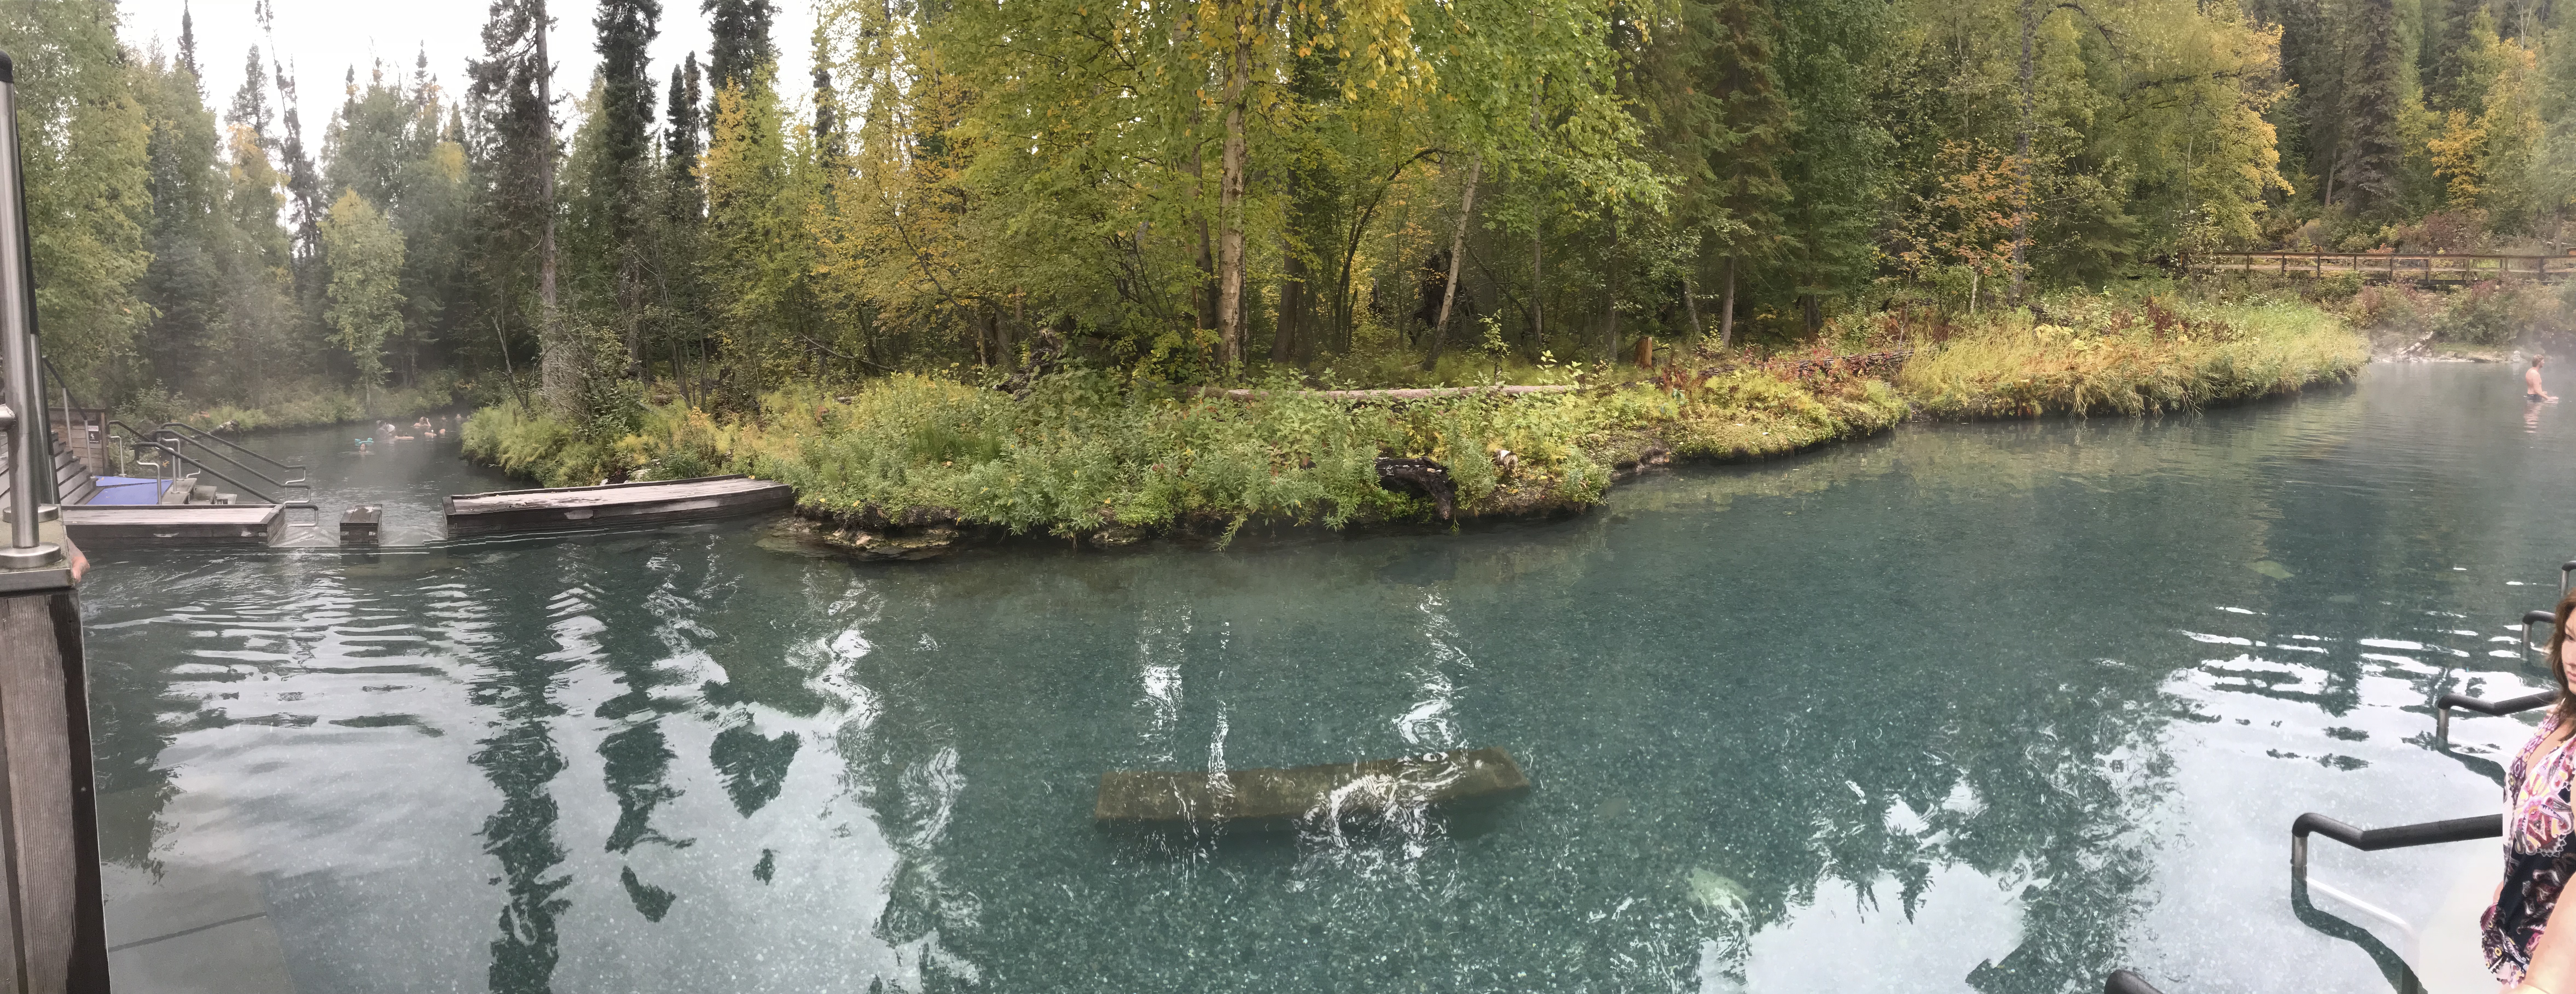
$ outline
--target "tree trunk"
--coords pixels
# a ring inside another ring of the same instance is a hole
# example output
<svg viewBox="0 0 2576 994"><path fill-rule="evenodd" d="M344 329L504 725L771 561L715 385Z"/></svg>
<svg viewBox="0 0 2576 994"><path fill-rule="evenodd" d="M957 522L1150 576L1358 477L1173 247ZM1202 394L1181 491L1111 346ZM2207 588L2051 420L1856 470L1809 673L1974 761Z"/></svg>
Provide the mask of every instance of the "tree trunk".
<svg viewBox="0 0 2576 994"><path fill-rule="evenodd" d="M1609 209L1610 231L1609 250L1604 257L1608 277L1605 281L1605 343L1603 356L1604 362L1615 362L1618 356L1620 337L1618 331L1617 288L1617 251L1619 239L1619 230L1615 207Z"/></svg>
<svg viewBox="0 0 2576 994"><path fill-rule="evenodd" d="M2016 152L2017 193L2014 207L2009 302L2016 304L2021 300L2029 233L2030 210L2032 198L2032 149L2035 107L2035 79L2034 44L2037 19L2035 0L2021 0L2021 45L2019 67L2020 124Z"/></svg>
<svg viewBox="0 0 2576 994"><path fill-rule="evenodd" d="M1243 293L1245 236L1242 217L1248 152L1245 130L1245 101L1249 84L1253 25L1246 23L1253 11L1249 3L1238 3L1234 9L1224 100L1226 111L1219 196L1219 265L1220 361L1229 368L1244 361Z"/></svg>
<svg viewBox="0 0 2576 994"><path fill-rule="evenodd" d="M1682 285L1686 314L1693 333L1692 338L1695 347L1704 334L1696 306L1695 293L1690 281L1685 277Z"/></svg>
<svg viewBox="0 0 2576 994"><path fill-rule="evenodd" d="M1481 153L1471 158L1471 168L1462 195L1460 213L1454 228L1449 270L1439 315L1432 332L1430 346L1422 368L1427 372L1435 368L1444 343L1446 324L1452 312L1464 257L1464 242L1472 213L1472 205L1481 175Z"/></svg>
<svg viewBox="0 0 2576 994"><path fill-rule="evenodd" d="M1527 347L1534 357L1537 350L1543 349L1545 341L1544 322L1543 253L1543 226L1534 222L1532 267L1533 279L1531 287L1531 319Z"/></svg>
<svg viewBox="0 0 2576 994"><path fill-rule="evenodd" d="M1737 259L1731 255L1725 262L1722 311L1720 318L1720 339L1718 344L1721 351L1731 347L1731 335L1734 322Z"/></svg>
<svg viewBox="0 0 2576 994"><path fill-rule="evenodd" d="M558 414L571 414L577 409L581 363L574 344L568 340L561 326L557 297L556 196L554 153L555 140L550 88L551 70L547 41L550 24L543 0L535 0L535 58L538 64L537 83L540 117L539 177L544 218L541 230L539 286L542 396Z"/></svg>
<svg viewBox="0 0 2576 994"><path fill-rule="evenodd" d="M1305 279L1307 271L1304 261L1284 231L1281 240L1283 272L1279 290L1279 312L1270 352L1270 359L1276 365L1300 360L1304 345L1305 310L1308 306ZM1292 177L1291 201L1294 200L1294 181Z"/></svg>

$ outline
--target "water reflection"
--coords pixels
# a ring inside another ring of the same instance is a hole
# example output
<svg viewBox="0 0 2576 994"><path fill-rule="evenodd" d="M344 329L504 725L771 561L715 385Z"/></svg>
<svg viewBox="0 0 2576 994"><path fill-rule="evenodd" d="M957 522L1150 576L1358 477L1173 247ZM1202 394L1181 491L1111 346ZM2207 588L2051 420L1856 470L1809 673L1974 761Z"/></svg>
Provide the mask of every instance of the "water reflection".
<svg viewBox="0 0 2576 994"><path fill-rule="evenodd" d="M2400 983L2358 927L2315 911L2279 873L2283 828L2299 809L2376 825L2493 810L2493 761L2527 726L2464 718L2447 745L2430 740L2429 701L2445 689L2504 695L2538 678L2498 645L2563 553L2517 538L2576 526L2555 502L2576 471L2527 458L2511 397L2445 371L2406 371L2356 391L2182 419L1931 428L1768 465L1679 473L1624 488L1600 515L1434 536L1276 537L1231 548L1100 555L1032 547L888 570L787 554L738 525L453 548L375 560L106 558L90 599L107 857L127 872L111 916L181 915L180 878L220 870L265 895L299 987L310 989L1799 990L1831 986L2000 993L2085 988L2114 966L2143 965L2180 989L2237 990L2294 962L2334 990ZM1488 746L1508 748L1537 784L1528 797L1484 809L1136 835L1093 826L1094 785L1108 768L1227 772ZM2339 864L2337 883L2404 912L2427 862L2388 853Z"/></svg>

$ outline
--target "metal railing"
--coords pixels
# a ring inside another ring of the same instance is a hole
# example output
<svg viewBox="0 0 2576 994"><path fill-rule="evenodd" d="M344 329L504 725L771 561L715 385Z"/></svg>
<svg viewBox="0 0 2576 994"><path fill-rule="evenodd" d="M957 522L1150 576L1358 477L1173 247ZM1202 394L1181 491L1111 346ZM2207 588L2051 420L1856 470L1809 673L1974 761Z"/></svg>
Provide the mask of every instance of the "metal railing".
<svg viewBox="0 0 2576 994"><path fill-rule="evenodd" d="M258 504L279 504L276 499L223 473L219 470L200 462L195 467L196 473L212 476L232 486L238 492L258 498ZM151 449L168 456L177 471L172 479L184 478L187 474L186 465L181 454L163 443L153 440L133 440L129 443L137 450ZM162 466L160 463L145 462L144 465Z"/></svg>
<svg viewBox="0 0 2576 994"><path fill-rule="evenodd" d="M2313 833L2365 852L2501 837L2504 828L2501 814L2362 830L2320 813L2310 812L2299 815L2292 824L2291 866L2295 904L2299 895L2310 890L2330 896L2343 904L2396 928L2411 939L2417 934L2414 925L2397 914L2308 877L2308 838Z"/></svg>
<svg viewBox="0 0 2576 994"><path fill-rule="evenodd" d="M2470 711L2489 716L2499 716L2517 713L2551 705L2558 701L2560 693L2554 689L2525 696L2491 701L2456 693L2444 693L2436 700L2437 738L2447 741L2452 709Z"/></svg>
<svg viewBox="0 0 2576 994"><path fill-rule="evenodd" d="M208 458L220 459L227 465L247 476L254 477L281 491L295 487L310 487L301 478L290 480L280 480L254 467L247 465L223 451L197 445L194 450L196 463L202 468L206 465ZM164 430L155 435L155 439L167 445L184 450L189 441L185 436Z"/></svg>
<svg viewBox="0 0 2576 994"><path fill-rule="evenodd" d="M103 430L107 431L110 439L116 439L115 430L122 429L126 438L135 446L133 464L154 468L162 479L173 479L184 474L184 459L180 459L181 465L175 466L168 463L147 461L140 459L142 443L154 438L153 434L142 431L119 420L110 418L103 424ZM128 468L120 465L119 470ZM121 472L115 475L126 475Z"/></svg>
<svg viewBox="0 0 2576 994"><path fill-rule="evenodd" d="M220 444L240 454L267 464L283 474L291 473L300 474L291 479L270 481L282 487L295 486L306 486L307 466L286 463L259 453L230 440L181 422L164 422L156 431L163 432L174 432L202 446L210 442Z"/></svg>
<svg viewBox="0 0 2576 994"><path fill-rule="evenodd" d="M2113 970L2106 978L2103 989L2104 994L2163 994L2160 990L2148 982L2135 972L2127 969Z"/></svg>
<svg viewBox="0 0 2576 994"><path fill-rule="evenodd" d="M2292 826L2291 869L2304 874L2308 864L2308 839L2311 834L2321 835L2361 851L2374 851L2498 837L2502 836L2502 816L2498 814L2364 830L2316 812L2298 815Z"/></svg>
<svg viewBox="0 0 2576 994"><path fill-rule="evenodd" d="M289 501L278 504L282 515L301 510L313 512L314 520L308 525L300 526L318 528L321 524L322 511L319 506L307 501ZM290 520L287 524L294 525Z"/></svg>
<svg viewBox="0 0 2576 994"><path fill-rule="evenodd" d="M170 423L147 433L119 420L111 419L104 424L107 429L123 429L138 452L151 447L171 456L172 464L166 467L174 477L187 475L187 467L191 459L188 450L189 436L172 430ZM309 490L310 485L303 476L282 480L261 471L222 451L199 444L193 460L201 471L211 473L257 495L261 492L234 481L206 464L207 456L219 459L239 473L260 479L278 491L299 487ZM303 471L305 467L280 463L222 439L204 436L289 471ZM140 460L138 464L163 469L166 464ZM263 502L275 503L274 499L261 494ZM197 431L184 425L177 426L188 431Z"/></svg>
<svg viewBox="0 0 2576 994"><path fill-rule="evenodd" d="M2532 638L2535 625L2556 625L2556 618L2553 611L2535 609L2525 613L2521 619L2523 647L2527 661L2533 652L2539 651L2539 647L2533 642Z"/></svg>
<svg viewBox="0 0 2576 994"><path fill-rule="evenodd" d="M2571 574L2576 574L2576 560L2572 560L2563 564L2561 568L2562 574L2560 589L2562 597L2566 594L2569 588Z"/></svg>

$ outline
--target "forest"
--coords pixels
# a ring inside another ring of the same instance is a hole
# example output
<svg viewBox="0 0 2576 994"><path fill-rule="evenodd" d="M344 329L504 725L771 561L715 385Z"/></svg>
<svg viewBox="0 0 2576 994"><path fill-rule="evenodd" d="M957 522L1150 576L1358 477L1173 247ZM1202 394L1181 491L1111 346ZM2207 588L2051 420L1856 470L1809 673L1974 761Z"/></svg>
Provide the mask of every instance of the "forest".
<svg viewBox="0 0 2576 994"><path fill-rule="evenodd" d="M2047 293L2165 286L2189 253L2244 247L2563 250L2575 171L2576 39L2548 0L1197 0L819 0L811 38L775 38L773 1L495 0L467 66L354 64L330 82L295 78L278 51L200 52L190 20L119 34L115 0L0 5L0 45L17 57L44 348L79 401L161 417L194 412L286 424L506 400L573 418L630 422L643 404L747 411L780 386L914 373L982 383L1065 364L1148 384L1481 382L1549 364L1788 350L1860 338L1875 314L2008 312ZM661 66L645 54L665 18L705 16L713 48ZM811 88L782 97L776 55L784 44L812 46ZM554 79L547 46L591 45L600 68L590 80ZM328 121L299 121L297 89L337 82L346 98ZM249 74L235 94L204 93L201 66L239 57Z"/></svg>

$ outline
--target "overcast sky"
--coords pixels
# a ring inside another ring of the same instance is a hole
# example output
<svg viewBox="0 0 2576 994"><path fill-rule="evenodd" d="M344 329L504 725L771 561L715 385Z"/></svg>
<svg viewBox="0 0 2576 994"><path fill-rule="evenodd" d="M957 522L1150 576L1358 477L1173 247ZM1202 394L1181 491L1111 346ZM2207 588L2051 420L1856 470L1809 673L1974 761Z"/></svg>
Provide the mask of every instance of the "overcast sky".
<svg viewBox="0 0 2576 994"><path fill-rule="evenodd" d="M354 65L363 84L373 60L384 59L391 73L409 77L416 55L425 50L431 70L452 99L464 90L466 59L481 55L480 31L488 16L489 0L275 0L274 45L298 78L300 111L307 140L318 157L325 125L344 99L343 74ZM221 115L241 83L247 48L259 44L265 61L270 44L252 15L253 0L121 0L124 41L143 50L157 37L164 52L175 52L183 3L193 11L208 103ZM556 64L555 93L567 106L586 89L597 62L591 20L596 8L591 0L550 0L554 25L548 53ZM810 90L813 11L809 0L780 0L772 36L780 55L779 88L790 99L802 99ZM664 0L659 34L651 49L651 76L659 93L667 84L671 66L692 50L704 61L709 38L699 0Z"/></svg>

